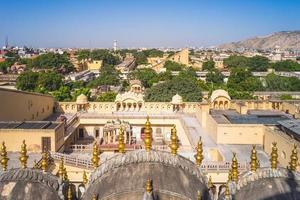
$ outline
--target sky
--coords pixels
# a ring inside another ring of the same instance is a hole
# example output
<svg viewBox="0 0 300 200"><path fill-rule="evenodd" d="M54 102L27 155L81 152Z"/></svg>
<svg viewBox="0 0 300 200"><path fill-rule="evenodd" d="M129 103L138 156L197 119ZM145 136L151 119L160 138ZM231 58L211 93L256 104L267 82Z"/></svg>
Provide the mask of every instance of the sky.
<svg viewBox="0 0 300 200"><path fill-rule="evenodd" d="M244 39L256 36L268 35L274 32L300 30L300 0L295 0L0 0L0 11L1 15L0 26L0 46L4 45L7 36L10 45L37 47L68 47L97 48L112 48L113 40L117 40L120 48L149 47L206 47Z"/></svg>

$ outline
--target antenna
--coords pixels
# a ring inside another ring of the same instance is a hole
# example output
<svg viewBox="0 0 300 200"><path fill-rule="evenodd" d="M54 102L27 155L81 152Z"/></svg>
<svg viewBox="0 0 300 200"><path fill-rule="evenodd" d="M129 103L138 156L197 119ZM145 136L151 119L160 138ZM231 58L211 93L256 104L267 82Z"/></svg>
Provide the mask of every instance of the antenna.
<svg viewBox="0 0 300 200"><path fill-rule="evenodd" d="M8 36L6 36L5 41L5 48L7 49L9 46L8 40Z"/></svg>
<svg viewBox="0 0 300 200"><path fill-rule="evenodd" d="M115 53L117 50L117 40L114 40L113 45L113 49Z"/></svg>

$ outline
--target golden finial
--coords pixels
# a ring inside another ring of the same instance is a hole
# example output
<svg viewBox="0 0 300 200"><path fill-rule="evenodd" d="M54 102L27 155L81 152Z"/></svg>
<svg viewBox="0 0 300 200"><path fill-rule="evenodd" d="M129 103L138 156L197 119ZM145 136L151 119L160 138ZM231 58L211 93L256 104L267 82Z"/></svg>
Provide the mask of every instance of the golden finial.
<svg viewBox="0 0 300 200"><path fill-rule="evenodd" d="M225 188L225 199L230 199L231 197L229 187L229 185L227 181Z"/></svg>
<svg viewBox="0 0 300 200"><path fill-rule="evenodd" d="M24 168L28 167L27 166L27 161L28 159L26 145L25 140L23 140L23 142L21 146L20 156L19 159L21 163L21 167Z"/></svg>
<svg viewBox="0 0 300 200"><path fill-rule="evenodd" d="M232 181L232 174L230 169L229 168L228 175L228 181Z"/></svg>
<svg viewBox="0 0 300 200"><path fill-rule="evenodd" d="M151 132L152 134L151 124L149 118L149 116L147 116L147 120L145 124L144 129L145 134L143 135L145 135L144 138L145 147L146 151L150 151L151 150L152 140L152 136Z"/></svg>
<svg viewBox="0 0 300 200"><path fill-rule="evenodd" d="M64 175L65 171L63 170L65 170L63 158L62 157L59 165L59 167L58 174L60 179L63 180L64 179Z"/></svg>
<svg viewBox="0 0 300 200"><path fill-rule="evenodd" d="M256 172L258 166L258 162L257 155L256 147L254 144L252 149L250 158L251 158L250 164L251 170L252 172Z"/></svg>
<svg viewBox="0 0 300 200"><path fill-rule="evenodd" d="M297 163L298 161L297 148L296 144L294 144L294 149L293 147L292 153L290 157L291 161L288 163L290 164L289 169L292 171L296 171L297 165L298 165Z"/></svg>
<svg viewBox="0 0 300 200"><path fill-rule="evenodd" d="M92 158L91 160L95 169L96 168L99 166L99 159L100 161L99 155L99 151L96 141L93 146L93 149Z"/></svg>
<svg viewBox="0 0 300 200"><path fill-rule="evenodd" d="M196 161L196 165L199 167L200 167L203 159L203 150L201 137L200 137L198 142L197 145L196 150L196 154L194 156Z"/></svg>
<svg viewBox="0 0 300 200"><path fill-rule="evenodd" d="M271 160L271 168L273 169L277 169L278 159L278 155L277 150L278 150L276 146L278 144L275 142L271 143L273 144L272 148L271 157L270 162Z"/></svg>
<svg viewBox="0 0 300 200"><path fill-rule="evenodd" d="M41 169L44 171L42 172L46 172L48 166L47 153L45 152L43 153L42 154Z"/></svg>
<svg viewBox="0 0 300 200"><path fill-rule="evenodd" d="M171 130L171 144L169 146L171 149L171 154L176 155L177 153L178 148L177 133L176 126L174 125Z"/></svg>
<svg viewBox="0 0 300 200"><path fill-rule="evenodd" d="M94 194L92 198L92 200L97 200L97 196Z"/></svg>
<svg viewBox="0 0 300 200"><path fill-rule="evenodd" d="M197 200L202 200L202 196L200 191L198 189L197 196Z"/></svg>
<svg viewBox="0 0 300 200"><path fill-rule="evenodd" d="M64 169L64 173L63 180L64 180L68 182L69 181L67 171L65 167Z"/></svg>
<svg viewBox="0 0 300 200"><path fill-rule="evenodd" d="M122 128L119 129L118 143L118 147L119 153L125 153L125 147L124 138L124 134Z"/></svg>
<svg viewBox="0 0 300 200"><path fill-rule="evenodd" d="M146 191L147 193L151 193L153 188L152 189L152 184L150 179L147 179L146 184Z"/></svg>
<svg viewBox="0 0 300 200"><path fill-rule="evenodd" d="M213 187L212 178L213 177L209 176L208 183L208 187L209 189Z"/></svg>
<svg viewBox="0 0 300 200"><path fill-rule="evenodd" d="M238 170L238 162L236 157L236 153L233 153L233 155L231 167L231 172L232 180L236 182L238 182L238 173L239 175Z"/></svg>
<svg viewBox="0 0 300 200"><path fill-rule="evenodd" d="M88 181L87 175L85 169L83 172L83 184L86 185L87 185Z"/></svg>
<svg viewBox="0 0 300 200"><path fill-rule="evenodd" d="M68 189L67 198L68 200L72 200L72 194L71 185L69 185Z"/></svg>
<svg viewBox="0 0 300 200"><path fill-rule="evenodd" d="M6 142L3 142L1 148L1 163L3 171L6 171L7 169L9 157L8 159L7 154L5 143Z"/></svg>

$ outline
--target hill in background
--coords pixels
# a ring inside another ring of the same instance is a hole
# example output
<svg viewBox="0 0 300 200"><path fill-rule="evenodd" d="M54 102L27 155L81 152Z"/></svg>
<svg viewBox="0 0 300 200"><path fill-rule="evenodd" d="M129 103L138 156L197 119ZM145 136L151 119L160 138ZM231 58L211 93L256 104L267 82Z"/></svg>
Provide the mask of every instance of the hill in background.
<svg viewBox="0 0 300 200"><path fill-rule="evenodd" d="M265 36L261 37L257 37L244 40L236 42L229 43L218 46L219 48L226 49L236 49L240 48L255 49L273 49L277 46L278 46L282 49L300 50L300 31L283 31L281 32L277 32L270 35Z"/></svg>

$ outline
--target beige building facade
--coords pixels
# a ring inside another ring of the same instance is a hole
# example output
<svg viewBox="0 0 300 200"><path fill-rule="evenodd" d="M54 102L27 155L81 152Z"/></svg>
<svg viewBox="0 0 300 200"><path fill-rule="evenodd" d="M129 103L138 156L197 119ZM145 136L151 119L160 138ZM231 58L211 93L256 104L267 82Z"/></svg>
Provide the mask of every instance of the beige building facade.
<svg viewBox="0 0 300 200"><path fill-rule="evenodd" d="M19 121L38 121L43 120L48 117L53 113L54 107L54 98L51 96L34 93L15 90L6 89L0 88L0 121L14 121L12 120Z"/></svg>
<svg viewBox="0 0 300 200"><path fill-rule="evenodd" d="M20 151L20 146L25 139L28 151L36 152L40 152L46 150L55 152L60 150L63 151L64 139L64 124L59 122L55 122L37 121L32 122L26 121L28 122L0 122L1 129L0 130L0 138L1 142L5 142L8 151Z"/></svg>

